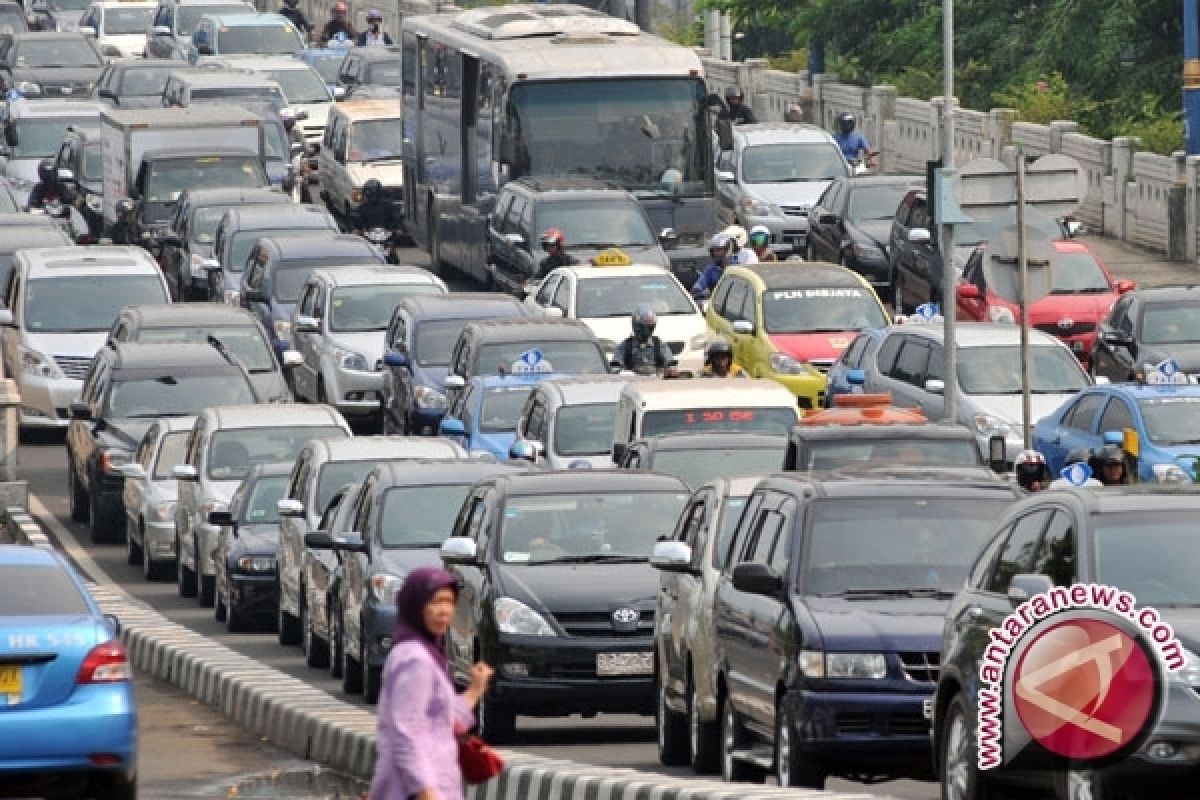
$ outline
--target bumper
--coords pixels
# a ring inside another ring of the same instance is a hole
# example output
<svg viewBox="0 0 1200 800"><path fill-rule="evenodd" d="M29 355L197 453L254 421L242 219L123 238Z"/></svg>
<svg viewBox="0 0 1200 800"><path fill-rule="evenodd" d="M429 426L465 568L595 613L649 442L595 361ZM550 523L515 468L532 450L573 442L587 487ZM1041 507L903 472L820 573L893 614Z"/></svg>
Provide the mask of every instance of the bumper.
<svg viewBox="0 0 1200 800"><path fill-rule="evenodd" d="M744 227L748 230L755 226L765 226L770 231L772 243L788 246L795 253L801 253L806 248L809 225L807 216L784 217L743 215Z"/></svg>
<svg viewBox="0 0 1200 800"><path fill-rule="evenodd" d="M783 698L793 720L796 746L831 763L844 762L849 768L866 772L895 770L912 773L916 766L930 764L931 750L929 723L923 715L923 704L929 695L791 690Z"/></svg>
<svg viewBox="0 0 1200 800"><path fill-rule="evenodd" d="M82 380L69 378L49 379L26 375L22 375L19 380L19 388L21 399L21 425L31 427L66 428L69 422L69 405L79 399L82 387Z"/></svg>
<svg viewBox="0 0 1200 800"><path fill-rule="evenodd" d="M348 370L339 367L325 371L326 385L334 405L343 415L362 415L376 413L379 409L379 393L383 385L383 376L381 372Z"/></svg>
<svg viewBox="0 0 1200 800"><path fill-rule="evenodd" d="M265 615L274 614L278 600L275 590L275 573L269 573L250 575L230 572L229 579L230 594L228 603L244 616Z"/></svg>
<svg viewBox="0 0 1200 800"><path fill-rule="evenodd" d="M0 738L0 785L9 785L12 773L47 775L60 772L93 771L134 772L136 760L136 713L132 683L80 685L64 703L51 707L26 710L5 710L4 715L4 736ZM103 771L96 767L89 758L100 753L119 757L120 763Z"/></svg>
<svg viewBox="0 0 1200 800"><path fill-rule="evenodd" d="M827 383L825 375L785 375L773 373L766 373L762 377L778 382L798 397L799 408L814 409L823 407Z"/></svg>
<svg viewBox="0 0 1200 800"><path fill-rule="evenodd" d="M173 521L167 522L146 522L144 526L144 540L143 545L146 556L155 561L167 561L175 559L177 555L175 548L175 526Z"/></svg>

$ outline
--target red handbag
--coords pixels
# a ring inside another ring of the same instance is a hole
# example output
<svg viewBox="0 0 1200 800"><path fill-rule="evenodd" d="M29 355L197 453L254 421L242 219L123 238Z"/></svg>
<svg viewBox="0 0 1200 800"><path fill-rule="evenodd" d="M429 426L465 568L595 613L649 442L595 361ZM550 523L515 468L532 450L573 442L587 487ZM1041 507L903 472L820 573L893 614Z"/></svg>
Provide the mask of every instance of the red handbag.
<svg viewBox="0 0 1200 800"><path fill-rule="evenodd" d="M464 732L458 735L460 769L465 782L470 785L481 784L497 776L504 768L503 758L481 738Z"/></svg>

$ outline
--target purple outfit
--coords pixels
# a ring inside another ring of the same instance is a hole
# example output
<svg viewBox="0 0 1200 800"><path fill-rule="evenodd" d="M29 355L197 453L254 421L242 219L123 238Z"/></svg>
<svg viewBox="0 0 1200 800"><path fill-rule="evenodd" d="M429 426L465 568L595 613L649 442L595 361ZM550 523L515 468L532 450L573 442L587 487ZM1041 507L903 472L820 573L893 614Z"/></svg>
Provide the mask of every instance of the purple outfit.
<svg viewBox="0 0 1200 800"><path fill-rule="evenodd" d="M475 722L471 709L455 689L449 676L443 642L428 633L423 622L423 608L440 588L457 587L454 576L438 568L421 568L411 572L397 597L397 622L395 642L384 665L378 711L376 768L369 796L373 800L406 800L424 789L434 789L439 800L463 800L464 794L454 726L470 728Z"/></svg>

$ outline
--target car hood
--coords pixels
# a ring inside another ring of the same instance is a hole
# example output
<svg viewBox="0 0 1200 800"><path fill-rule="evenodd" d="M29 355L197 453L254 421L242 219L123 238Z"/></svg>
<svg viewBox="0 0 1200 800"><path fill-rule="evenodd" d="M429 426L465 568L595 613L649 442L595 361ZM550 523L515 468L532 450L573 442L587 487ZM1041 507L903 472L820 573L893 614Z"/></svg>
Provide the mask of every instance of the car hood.
<svg viewBox="0 0 1200 800"><path fill-rule="evenodd" d="M384 341L383 331L368 331L359 333L331 333L329 344L334 347L350 350L362 354L365 358L369 369L374 370L377 362L382 358Z"/></svg>
<svg viewBox="0 0 1200 800"><path fill-rule="evenodd" d="M692 337L705 334L707 329L704 317L698 314L659 315L654 334L665 342L683 342L686 349ZM600 339L618 344L631 334L629 315L618 317L589 318L580 320Z"/></svg>
<svg viewBox="0 0 1200 800"><path fill-rule="evenodd" d="M109 333L105 331L46 333L26 333L23 338L28 346L45 354L92 359L105 344Z"/></svg>
<svg viewBox="0 0 1200 800"><path fill-rule="evenodd" d="M382 549L380 563L383 570L403 578L414 569L421 567L442 566L439 547L429 547L427 548L402 548Z"/></svg>
<svg viewBox="0 0 1200 800"><path fill-rule="evenodd" d="M260 555L271 556L275 554L277 550L279 535L279 528L277 524L239 524L238 529L238 537L230 549L230 554L234 556L247 555Z"/></svg>
<svg viewBox="0 0 1200 800"><path fill-rule="evenodd" d="M12 70L14 82L29 81L45 85L55 86L68 85L84 85L94 83L104 67L66 67L50 66L48 67L19 67Z"/></svg>
<svg viewBox="0 0 1200 800"><path fill-rule="evenodd" d="M355 185L360 187L368 180L373 178L379 180L384 187L399 187L403 185L403 162L401 158L392 159L370 162L355 162L347 165L347 170Z"/></svg>
<svg viewBox="0 0 1200 800"><path fill-rule="evenodd" d="M654 610L659 581L657 571L646 562L635 563L536 565L494 565L493 572L498 595L511 596L543 614L609 612L624 607L633 607L641 611Z"/></svg>
<svg viewBox="0 0 1200 800"><path fill-rule="evenodd" d="M1139 349L1137 361L1139 365L1145 363L1157 363L1168 358L1176 360L1180 366L1181 371L1188 373L1200 373L1200 343L1188 342L1182 343L1144 345Z"/></svg>
<svg viewBox="0 0 1200 800"><path fill-rule="evenodd" d="M789 183L758 183L745 185L746 191L757 197L776 205L787 206L810 206L814 205L832 181L823 179L817 180Z"/></svg>
<svg viewBox="0 0 1200 800"><path fill-rule="evenodd" d="M511 448L516 439L516 432L490 432L478 434L471 444L471 451L487 451L502 459L507 459Z"/></svg>
<svg viewBox="0 0 1200 800"><path fill-rule="evenodd" d="M1081 322L1097 323L1105 317L1117 298L1116 292L1097 294L1069 294L1049 295L1031 305L1028 312L1030 323L1035 326L1056 325L1060 320L1069 319L1076 323ZM1016 317L1018 307L989 291L988 304L1009 307Z"/></svg>
<svg viewBox="0 0 1200 800"><path fill-rule="evenodd" d="M139 446L146 432L153 423L158 421L154 418L143 418L123 419L119 418L106 420L104 425L97 433L98 439L110 443L114 443L126 450L133 451Z"/></svg>
<svg viewBox="0 0 1200 800"><path fill-rule="evenodd" d="M276 370L264 371L266 372L250 373L250 379L253 387L260 400L264 402L288 402L292 396L282 375Z"/></svg>
<svg viewBox="0 0 1200 800"><path fill-rule="evenodd" d="M884 251L888 243L892 223L890 219L885 220L867 219L847 224L847 231L850 239L857 241L868 241Z"/></svg>
<svg viewBox="0 0 1200 800"><path fill-rule="evenodd" d="M950 601L927 598L851 599L808 596L803 601L821 633L823 647L828 650L861 650L869 652L940 651L944 616Z"/></svg>
<svg viewBox="0 0 1200 800"><path fill-rule="evenodd" d="M829 361L837 359L857 334L857 330L845 332L832 332L789 334L768 334L769 340L774 347L800 361L815 359Z"/></svg>
<svg viewBox="0 0 1200 800"><path fill-rule="evenodd" d="M1022 417L1022 395L1018 393L1002 395L968 395L976 408L1018 424ZM1031 426L1055 411L1069 399L1075 396L1074 392L1031 395ZM975 427L968 422L968 427Z"/></svg>

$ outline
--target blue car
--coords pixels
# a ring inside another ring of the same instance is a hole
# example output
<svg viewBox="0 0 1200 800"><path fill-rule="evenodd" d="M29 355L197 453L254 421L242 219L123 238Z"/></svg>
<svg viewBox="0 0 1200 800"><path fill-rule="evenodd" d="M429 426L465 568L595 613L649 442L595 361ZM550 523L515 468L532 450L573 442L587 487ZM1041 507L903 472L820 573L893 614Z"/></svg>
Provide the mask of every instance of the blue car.
<svg viewBox="0 0 1200 800"><path fill-rule="evenodd" d="M1096 385L1086 388L1035 426L1032 439L1033 447L1043 453L1052 474L1058 474L1068 453L1076 449L1099 449L1109 440L1120 440L1121 432L1130 427L1137 432L1140 447L1137 476L1140 481L1147 482L1173 478L1196 478L1195 458L1200 456L1200 385L1186 384L1125 383Z"/></svg>
<svg viewBox="0 0 1200 800"><path fill-rule="evenodd" d="M117 619L103 614L72 567L58 553L26 546L0 544L0 794L39 796L50 789L104 798L136 797L136 712L131 667L123 647L117 639Z"/></svg>
<svg viewBox="0 0 1200 800"><path fill-rule="evenodd" d="M494 375L476 376L467 381L463 389L457 393L440 425L440 434L459 442L474 456L487 452L501 460L508 459L510 449L515 441L518 418L533 386L540 381L554 376L553 372L520 375Z"/></svg>
<svg viewBox="0 0 1200 800"><path fill-rule="evenodd" d="M839 394L848 394L860 392L866 377L862 365L867 355L877 352L887 328L867 329L860 332L842 354L831 366L827 374L827 388L825 394L825 408L832 408L834 404L834 397Z"/></svg>

